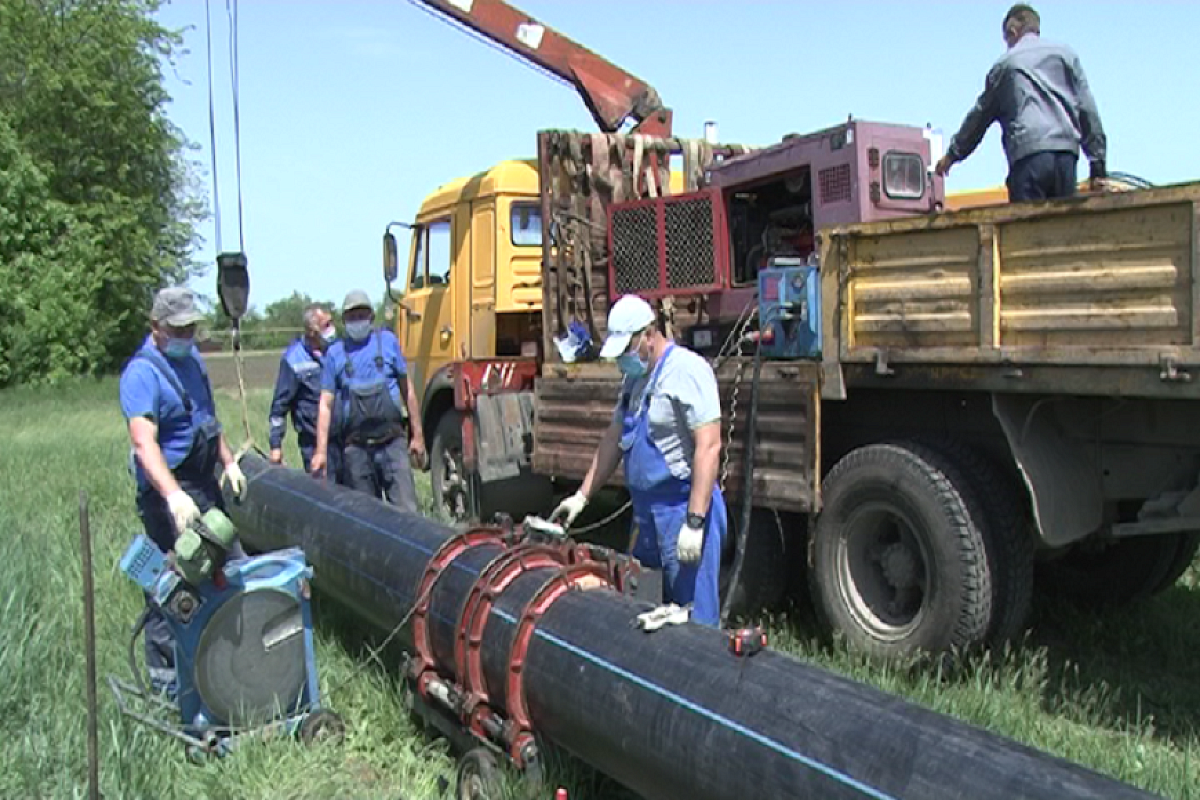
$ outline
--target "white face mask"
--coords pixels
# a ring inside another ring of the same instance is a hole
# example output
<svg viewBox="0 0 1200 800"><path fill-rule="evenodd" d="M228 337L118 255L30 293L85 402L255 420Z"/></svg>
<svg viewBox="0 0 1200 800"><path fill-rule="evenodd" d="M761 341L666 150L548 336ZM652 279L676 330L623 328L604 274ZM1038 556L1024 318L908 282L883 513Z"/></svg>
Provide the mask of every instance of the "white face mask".
<svg viewBox="0 0 1200 800"><path fill-rule="evenodd" d="M336 338L336 330L334 326L330 325L320 332L320 338L326 343L332 343Z"/></svg>
<svg viewBox="0 0 1200 800"><path fill-rule="evenodd" d="M345 328L347 336L354 341L361 341L367 338L371 331L371 320L361 320L353 322L346 323Z"/></svg>

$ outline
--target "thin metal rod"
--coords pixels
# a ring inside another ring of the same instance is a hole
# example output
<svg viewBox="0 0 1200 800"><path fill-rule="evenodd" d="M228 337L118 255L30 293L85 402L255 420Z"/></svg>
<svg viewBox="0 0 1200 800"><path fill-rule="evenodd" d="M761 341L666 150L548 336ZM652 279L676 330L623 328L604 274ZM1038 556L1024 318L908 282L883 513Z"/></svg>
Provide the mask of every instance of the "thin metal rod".
<svg viewBox="0 0 1200 800"><path fill-rule="evenodd" d="M88 797L92 800L100 800L99 787L98 720L95 622L93 570L88 495L81 489L79 497L80 539L82 567L86 671L88 774Z"/></svg>

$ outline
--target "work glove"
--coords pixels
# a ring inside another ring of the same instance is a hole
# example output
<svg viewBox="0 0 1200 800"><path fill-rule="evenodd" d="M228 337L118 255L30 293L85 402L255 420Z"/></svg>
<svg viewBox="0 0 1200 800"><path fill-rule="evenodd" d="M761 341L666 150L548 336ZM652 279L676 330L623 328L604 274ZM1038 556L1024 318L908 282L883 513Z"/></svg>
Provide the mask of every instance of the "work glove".
<svg viewBox="0 0 1200 800"><path fill-rule="evenodd" d="M685 606L681 607L676 604L672 603L667 605L660 606L652 610L638 615L636 619L636 626L647 632L652 632L666 625L679 625L688 621L690 614L691 606Z"/></svg>
<svg viewBox="0 0 1200 800"><path fill-rule="evenodd" d="M550 517L550 521L555 521L561 518L565 527L569 528L586 506L588 501L586 497L578 491L562 501L554 510Z"/></svg>
<svg viewBox="0 0 1200 800"><path fill-rule="evenodd" d="M221 481L223 485L228 484L238 499L242 499L245 494L247 486L247 480L244 474L240 468L236 463L230 463L225 466Z"/></svg>
<svg viewBox="0 0 1200 800"><path fill-rule="evenodd" d="M680 531L677 542L677 559L682 564L695 564L701 559L704 535L704 528L694 528L685 523Z"/></svg>
<svg viewBox="0 0 1200 800"><path fill-rule="evenodd" d="M182 534L193 523L201 519L201 512L193 499L183 490L178 490L167 496L166 500L178 535Z"/></svg>

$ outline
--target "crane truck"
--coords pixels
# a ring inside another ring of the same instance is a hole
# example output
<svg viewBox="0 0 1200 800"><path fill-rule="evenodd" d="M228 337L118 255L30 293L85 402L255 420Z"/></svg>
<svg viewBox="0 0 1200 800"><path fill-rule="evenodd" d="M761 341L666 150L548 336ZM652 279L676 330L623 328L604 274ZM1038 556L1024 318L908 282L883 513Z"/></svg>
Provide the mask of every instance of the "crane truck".
<svg viewBox="0 0 1200 800"><path fill-rule="evenodd" d="M799 572L823 620L858 649L885 656L968 647L1008 639L1024 631L1034 584L1107 606L1147 597L1173 586L1200 548L1200 437L1191 425L1200 352L1200 184L1190 184L1050 202L952 207L932 170L937 146L925 128L854 120L756 149L672 136L668 127L620 133L610 113L595 132L541 131L536 162L508 162L481 180L459 182L425 203L414 227L399 334L419 365L435 495L462 517L545 512L557 487L582 479L618 393L617 368L593 360L586 343L601 340L608 305L623 293L651 298L677 341L715 359L725 415L722 478L736 524L722 567L723 588L739 611L771 606ZM457 4L440 4L499 42L529 45L531 21L514 10L508 28L486 27ZM388 284L400 272L396 240L389 229L383 243ZM645 98L645 83L619 83ZM597 84L575 78L585 97Z"/></svg>

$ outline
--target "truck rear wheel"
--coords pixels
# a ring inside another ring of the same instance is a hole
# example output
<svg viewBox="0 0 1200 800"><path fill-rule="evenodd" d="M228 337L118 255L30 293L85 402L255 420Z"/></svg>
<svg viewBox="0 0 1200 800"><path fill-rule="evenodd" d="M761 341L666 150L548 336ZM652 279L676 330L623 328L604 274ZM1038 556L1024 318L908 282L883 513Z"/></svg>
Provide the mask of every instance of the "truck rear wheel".
<svg viewBox="0 0 1200 800"><path fill-rule="evenodd" d="M749 535L746 541L742 565L737 588L732 587L732 574L735 563L736 549L735 537L742 521L741 507L731 505L728 509L728 529L729 547L724 547L719 580L719 589L722 602L733 591L729 604L730 618L753 616L778 605L787 590L789 557L789 543L799 540L799 536L788 536L783 529L783 517L777 524L775 515L768 509L756 508L752 510Z"/></svg>
<svg viewBox="0 0 1200 800"><path fill-rule="evenodd" d="M1108 542L1083 542L1057 559L1038 565L1038 580L1050 594L1067 598L1083 605L1099 608L1112 608L1145 599L1172 586L1194 558L1198 541L1195 533L1176 533L1137 536Z"/></svg>
<svg viewBox="0 0 1200 800"><path fill-rule="evenodd" d="M874 655L890 657L921 651L935 653L976 645L986 637L992 614L992 590L979 509L968 482L948 458L929 448L911 442L863 446L843 457L824 480L824 506L813 532L811 585L816 608L831 628L844 633L851 646Z"/></svg>
<svg viewBox="0 0 1200 800"><path fill-rule="evenodd" d="M985 540L989 571L993 593L991 622L987 639L991 643L998 644L1017 638L1025 631L1032 605L1035 553L1035 541L1019 488L1012 478L980 452L957 441L946 439L926 443L951 460L969 482L972 495L983 513L980 525Z"/></svg>

